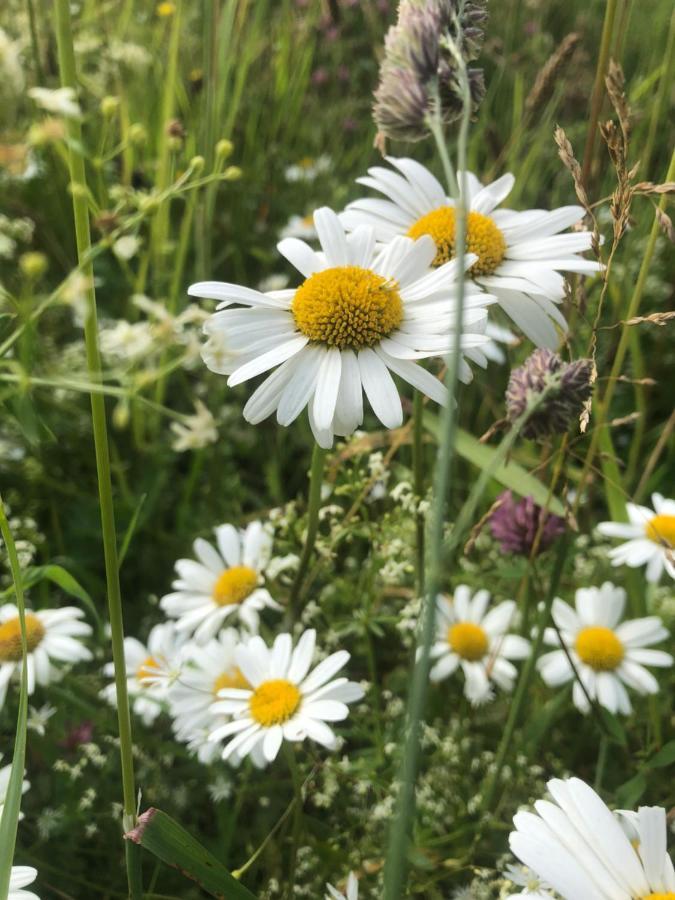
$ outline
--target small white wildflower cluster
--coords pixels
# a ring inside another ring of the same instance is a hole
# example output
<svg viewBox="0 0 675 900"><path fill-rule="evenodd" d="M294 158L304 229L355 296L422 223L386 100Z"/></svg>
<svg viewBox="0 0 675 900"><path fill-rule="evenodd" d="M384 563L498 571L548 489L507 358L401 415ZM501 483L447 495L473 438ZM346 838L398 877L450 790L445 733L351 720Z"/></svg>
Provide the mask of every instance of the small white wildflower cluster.
<svg viewBox="0 0 675 900"><path fill-rule="evenodd" d="M312 628L303 632L295 644L289 633L279 633L269 648L258 634L261 612L283 610L270 594L271 571L278 573L288 567L288 559L272 559L272 532L257 520L241 532L231 525L222 525L215 529L217 547L199 537L194 543L195 559L177 560L174 590L159 601L168 619L152 628L146 646L132 636L125 639L127 684L134 711L149 725L165 710L172 717L174 734L201 761L208 764L219 756L236 764L249 755L260 768L276 758L283 740L298 741L308 738L331 750L339 747L339 740L327 723L346 719L349 704L363 698L363 687L342 677L334 677L350 658L344 649L331 654L312 669L317 634ZM114 683L103 690L105 699L115 702ZM115 674L112 662L104 669L107 675Z"/></svg>

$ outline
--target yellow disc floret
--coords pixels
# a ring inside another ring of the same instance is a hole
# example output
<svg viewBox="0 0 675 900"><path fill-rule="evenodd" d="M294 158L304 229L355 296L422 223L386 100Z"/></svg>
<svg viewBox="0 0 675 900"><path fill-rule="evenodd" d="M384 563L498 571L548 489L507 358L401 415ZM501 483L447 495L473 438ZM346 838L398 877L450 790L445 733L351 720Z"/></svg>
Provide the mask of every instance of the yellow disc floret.
<svg viewBox="0 0 675 900"><path fill-rule="evenodd" d="M0 663L17 662L22 659L22 645L20 620L18 616L8 620L0 625ZM32 613L26 613L25 618L26 635L28 653L34 651L44 638L46 631L44 626L38 617Z"/></svg>
<svg viewBox="0 0 675 900"><path fill-rule="evenodd" d="M235 605L241 603L254 591L258 584L258 575L252 568L245 566L235 566L223 571L215 582L212 591L212 596L215 603L220 606Z"/></svg>
<svg viewBox="0 0 675 900"><path fill-rule="evenodd" d="M467 216L466 229L466 252L475 254L479 257L470 270L470 274L476 276L492 274L503 260L506 252L506 242L501 231L491 218L478 212L470 211ZM430 235L436 244L437 253L433 261L433 266L439 266L455 257L455 241L456 219L454 207L444 206L424 215L413 224L408 231L408 236L416 239L426 234Z"/></svg>
<svg viewBox="0 0 675 900"><path fill-rule="evenodd" d="M603 626L590 626L583 629L578 633L575 646L580 660L596 671L612 671L619 666L624 656L624 646L612 630Z"/></svg>
<svg viewBox="0 0 675 900"><path fill-rule="evenodd" d="M254 720L261 725L267 727L282 724L292 717L300 705L301 695L296 685L285 679L273 679L261 683L255 690L249 702L251 715Z"/></svg>
<svg viewBox="0 0 675 900"><path fill-rule="evenodd" d="M675 900L675 892L658 892L654 893L651 893L645 896L642 900Z"/></svg>
<svg viewBox="0 0 675 900"><path fill-rule="evenodd" d="M485 630L477 624L469 622L460 622L448 627L447 641L453 651L463 659L470 661L477 661L483 658L487 652L489 643Z"/></svg>
<svg viewBox="0 0 675 900"><path fill-rule="evenodd" d="M396 282L367 269L357 266L344 266L326 269L313 274L296 290L291 309L297 328L311 340L341 349L348 348L360 349L375 345L399 326L403 318L403 306Z"/></svg>
<svg viewBox="0 0 675 900"><path fill-rule="evenodd" d="M160 667L158 661L152 656L147 656L136 670L136 677L139 682L145 682L153 679Z"/></svg>
<svg viewBox="0 0 675 900"><path fill-rule="evenodd" d="M220 690L228 688L241 689L250 689L251 686L238 667L235 666L231 669L220 674L215 680L213 686L213 694L217 695Z"/></svg>
<svg viewBox="0 0 675 900"><path fill-rule="evenodd" d="M675 548L675 515L668 515L662 514L654 516L647 524L646 529L647 537L654 542L668 547Z"/></svg>

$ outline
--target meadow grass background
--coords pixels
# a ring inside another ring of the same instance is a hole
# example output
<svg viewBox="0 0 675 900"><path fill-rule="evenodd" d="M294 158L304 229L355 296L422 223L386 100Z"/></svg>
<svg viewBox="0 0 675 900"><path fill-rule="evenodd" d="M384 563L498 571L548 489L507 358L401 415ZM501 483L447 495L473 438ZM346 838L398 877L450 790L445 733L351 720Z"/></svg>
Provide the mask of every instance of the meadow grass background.
<svg viewBox="0 0 675 900"><path fill-rule="evenodd" d="M205 277L256 285L271 275L292 275L274 245L289 217L326 204L338 209L362 193L353 180L378 161L370 110L383 34L395 15L394 3L243 0L186 0L172 4L88 1L73 6L96 255L97 293L101 322L144 317L131 298L142 293L177 315L187 306L186 285ZM8 0L0 13L0 25L19 48L19 66L0 83L0 213L35 222L34 236L0 261L1 488L28 566L57 563L77 578L105 619L105 588L83 349L71 302L45 302L75 265L73 221L63 143L26 95L26 87L58 84L53 18L49 2ZM283 430L272 420L252 428L240 416L249 388L232 389L198 362L183 366L184 347L159 340L157 353L134 360L105 360L118 531L126 546L121 573L126 632L144 637L159 617L156 599L169 589L174 561L220 522L245 522L282 506L277 553L298 551L312 438L305 420ZM365 503L370 451L389 448L390 435L372 430L369 439L335 450L328 467L337 508L323 520L323 555L313 574L312 593L328 646L347 643L353 655L351 675L376 685L348 726L348 765L309 754L305 774L317 763L312 789L327 800L306 810L297 869L298 896L318 897L322 884L369 860L363 895L375 897L388 817L371 814L388 797L396 765L386 748L398 740L411 640L405 628L413 582L410 565L397 585L382 582L380 570L411 543L410 513L386 497ZM483 55L487 91L468 144L471 168L485 180L510 170L517 178L509 206L544 209L575 202L573 181L558 157L552 130L560 124L582 160L606 4L597 0L492 2ZM508 787L478 830L474 801L501 732L508 698L474 711L461 696L461 686L447 681L432 694L429 718L453 740L442 747L435 724L426 738L412 894L437 899L470 882L480 867L493 872L504 853L510 818L517 806L538 795L547 776L567 770L594 780L599 726L536 682L529 713L511 755ZM45 737L29 732L27 768L31 782L18 841L21 862L38 866L40 897L122 897L125 883L113 804L119 801L115 716L98 698L107 651L100 638L97 664L80 668L30 702L55 706ZM597 457L562 580L562 595L609 577L627 586L638 611L648 591L641 576L617 577L592 531L616 497L646 499L653 489L673 496L675 449L672 440L651 457L672 417L673 328L647 324L632 329L623 374L639 383L618 383L610 412L612 447ZM293 795L290 777L281 763L263 772L202 767L171 739L168 719L150 730L135 722L137 773L144 804L165 808L235 869L262 843ZM623 67L632 118L630 163L641 161L638 180L664 181L672 153L672 7L664 0L617 0L611 54ZM659 700L639 706L604 766L603 783L609 799L674 805L672 769L645 769L637 786L632 780L673 729L668 691L673 677L665 672ZM486 535L448 580L489 587L499 599L530 591L534 603L544 595L554 560L545 555L532 572L524 559L504 558ZM625 318L654 219L653 198L635 198L630 226L618 249L600 325L611 326ZM501 415L509 366L490 366L460 395L460 425L477 438ZM219 441L196 452L174 453L168 423L189 412L200 397L219 421ZM660 232L649 268L640 313L663 312L673 307L673 247ZM586 356L601 279L574 285L568 353ZM588 188L603 235L612 243L607 200L617 184L615 173L599 134ZM246 878L259 896L276 896L268 879L284 880L289 834L285 823ZM198 897L199 893L170 871L145 862L146 886L155 896ZM203 157L202 177L229 168L228 177L156 202L197 156ZM523 440L513 458L548 484L552 475L549 452ZM589 440L582 438L565 458L562 481L572 491L578 481ZM609 371L621 330L598 331L599 384ZM452 507L458 509L479 469L463 457L456 466ZM410 449L404 444L386 465L389 489L410 477ZM141 250L125 263L105 243L126 231L139 235ZM11 753L17 695L0 712L0 752ZM327 157L328 165L316 178L289 182L287 168ZM30 590L36 607L66 600L53 584L43 579ZM666 585L646 598L671 624L675 616L672 593ZM575 49L542 84L542 71L566 37ZM29 250L43 253L49 266L35 278L18 259ZM435 166L430 143L389 148ZM99 752L82 750L76 729L85 723ZM525 342L508 351L510 364L522 361L532 348ZM209 791L216 780L230 785L226 800ZM118 98L112 116L100 110L106 96ZM228 158L215 150L222 139L233 144ZM441 822L432 810L440 795L446 811ZM340 519L354 502L358 511L344 527ZM483 512L502 488L493 482ZM436 452L429 437L429 470ZM612 114L605 97L601 119Z"/></svg>

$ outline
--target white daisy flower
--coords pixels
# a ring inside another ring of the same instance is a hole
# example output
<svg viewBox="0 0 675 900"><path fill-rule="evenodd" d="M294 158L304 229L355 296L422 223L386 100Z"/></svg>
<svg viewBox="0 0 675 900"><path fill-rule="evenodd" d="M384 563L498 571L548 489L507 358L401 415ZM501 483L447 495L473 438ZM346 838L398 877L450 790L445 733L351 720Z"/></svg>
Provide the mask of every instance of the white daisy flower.
<svg viewBox="0 0 675 900"><path fill-rule="evenodd" d="M280 238L298 238L304 240L312 240L317 238L317 233L313 219L313 214L302 217L298 215L292 215L280 233Z"/></svg>
<svg viewBox="0 0 675 900"><path fill-rule="evenodd" d="M180 676L183 664L183 648L185 636L177 632L174 622L165 622L154 626L151 630L146 645L134 637L129 636L124 638L124 651L127 676L127 688L134 713L140 717L145 725L151 725L166 707L168 692L171 686ZM116 705L116 693L114 681L102 690L101 695L112 705ZM106 663L103 671L106 676L114 677L114 662Z"/></svg>
<svg viewBox="0 0 675 900"><path fill-rule="evenodd" d="M217 741L232 737L222 751L223 759L242 759L248 755L260 766L276 758L283 740L294 742L309 738L329 749L335 749L338 740L327 722L342 721L348 716L348 704L359 700L365 695L360 685L343 677L332 678L349 660L350 654L343 650L333 653L321 662L310 672L315 646L316 632L312 629L304 632L293 649L291 634L279 634L270 649L258 635L236 648L235 659L241 672L251 686L247 689L224 688L219 693L220 699L212 707L213 714L231 715L232 721L218 727L211 733L210 740Z"/></svg>
<svg viewBox="0 0 675 900"><path fill-rule="evenodd" d="M649 645L663 641L669 634L658 617L653 616L621 622L626 598L625 590L607 582L600 587L580 588L575 593L575 609L559 598L554 599L552 615L583 686L576 679L573 688L573 702L580 711L587 713L590 707L586 694L613 713L630 714L631 705L625 685L644 695L658 693L658 682L644 666L671 667L674 658L663 650L650 649ZM536 662L542 677L549 686L557 687L576 677L567 655L562 648L545 654ZM547 628L544 635L545 643L560 647L560 642L555 629Z"/></svg>
<svg viewBox="0 0 675 900"><path fill-rule="evenodd" d="M182 422L173 421L169 426L175 436L172 440L171 447L176 453L201 449L217 441L218 433L215 419L210 411L198 398L195 402L195 414L185 415Z"/></svg>
<svg viewBox="0 0 675 900"><path fill-rule="evenodd" d="M520 892L508 895L509 900L515 900L515 898L521 898L521 900L553 900L553 895L548 889L549 887L539 876L526 866L520 866L508 865L504 872L505 878L513 884L524 889Z"/></svg>
<svg viewBox="0 0 675 900"><path fill-rule="evenodd" d="M490 341L481 349L486 358L491 361L501 364L505 363L507 358L505 353L500 345L510 346L514 346L518 343L518 338L513 332L508 329L488 321L486 328L486 335Z"/></svg>
<svg viewBox="0 0 675 900"><path fill-rule="evenodd" d="M615 567L624 564L634 568L646 565L646 579L651 582L658 582L664 569L670 577L675 578L675 500L667 499L655 492L652 496L653 509L630 503L625 504L630 523L605 522L598 524L598 531L605 536L628 539L608 553Z"/></svg>
<svg viewBox="0 0 675 900"><path fill-rule="evenodd" d="M9 890L6 900L41 900L34 892L22 890L23 888L33 883L38 874L36 868L25 866L12 866L10 877Z"/></svg>
<svg viewBox="0 0 675 900"><path fill-rule="evenodd" d="M526 658L530 652L530 643L524 638L507 632L513 621L516 605L512 600L501 602L487 612L491 596L487 590L478 590L472 598L469 586L458 585L451 600L441 596L437 598L436 626L437 638L431 649L431 659L437 660L430 672L431 680L437 682L448 677L461 667L465 678L464 694L474 704L484 703L492 697L490 681L506 691L511 691L518 671L510 660Z"/></svg>
<svg viewBox="0 0 675 900"><path fill-rule="evenodd" d="M29 696L34 692L36 683L44 687L59 676L59 671L53 662L71 664L92 659L92 653L81 643L81 638L89 636L92 632L91 626L81 620L84 614L80 609L73 607L63 607L56 609L46 609L35 611L26 610L25 615L28 654L27 659L27 687ZM0 709L4 703L8 684L15 672L19 675L22 667L22 648L19 612L15 604L0 605Z"/></svg>
<svg viewBox="0 0 675 900"><path fill-rule="evenodd" d="M266 608L281 610L281 606L273 600L265 585L265 573L271 557L272 537L260 521L249 523L245 530L239 531L232 525L224 524L215 529L218 551L206 540L198 538L193 545L198 561L183 559L177 561L175 567L178 578L172 583L175 591L164 596L159 603L167 615L177 619L176 627L178 631L193 636L197 644L204 644L218 632L226 619L236 613L242 623L252 632L257 632L259 625L259 612Z"/></svg>
<svg viewBox="0 0 675 900"><path fill-rule="evenodd" d="M314 220L323 251L317 252L301 240L289 238L280 242L277 248L306 278L297 289L265 293L227 283L201 282L188 288L191 295L223 301L204 326L209 339L203 349L203 359L212 371L229 375L228 385L232 387L275 368L253 394L244 408L244 417L254 425L276 411L279 424L290 425L308 405L310 423L317 442L324 448L332 447L333 435L349 436L363 421L363 391L380 422L387 428L399 427L403 420L401 400L391 373L397 375L438 403L446 403L446 388L437 378L418 364L419 359L445 356L453 346L454 309L453 282L462 273L454 261L434 271L431 267L436 247L427 235L416 241L400 236L377 252L373 227L363 226L347 237L335 213L326 207L315 211ZM469 285L464 306L464 332L461 340L462 354L484 365L480 347L488 341L484 334L487 315L484 307L494 299ZM471 371L465 361L461 360L461 378L470 381ZM466 257L467 267L475 261L475 256ZM225 309L235 303L240 307Z"/></svg>
<svg viewBox="0 0 675 900"><path fill-rule="evenodd" d="M327 889L326 900L358 900L358 881L354 872L350 872L347 879L344 894L330 884L326 885Z"/></svg>
<svg viewBox="0 0 675 900"><path fill-rule="evenodd" d="M520 812L514 816L515 831L510 834L509 840L512 852L525 864L549 883L563 900L675 900L675 871L666 849L666 817L664 809L657 807L640 807L637 816L637 841L635 846L624 832L618 820L592 788L576 777L567 780L553 779L547 785L553 801L540 800L535 803L536 813Z"/></svg>
<svg viewBox="0 0 675 900"><path fill-rule="evenodd" d="M564 280L560 272L595 273L601 268L599 262L582 258L579 254L590 249L592 234L587 231L559 234L585 216L582 206L567 206L552 211L540 210L517 211L496 208L511 191L515 178L509 173L484 187L473 173L467 172L467 251L479 257L469 271L475 281L497 297L497 301L504 311L534 344L554 349L559 343L554 322L565 332L567 325L557 306L564 297ZM378 241L387 243L400 234L415 238L430 234L438 246L434 264L439 266L453 257L455 237L454 200L447 196L441 184L425 167L412 159L387 157L388 162L402 174L380 167L373 167L358 182L383 194L387 199L361 199L349 205L340 218L349 231L366 224L374 227Z"/></svg>
<svg viewBox="0 0 675 900"><path fill-rule="evenodd" d="M222 748L216 743L209 742L206 737L213 730L214 724L211 706L218 697L218 692L224 688L251 688L238 667L235 658L235 649L241 641L240 633L234 628L222 629L219 635L202 646L193 646L186 651L185 658L186 664L181 676L172 686L169 693L170 709L173 720L174 733L178 741L187 743L197 754L201 762L207 763L219 756ZM218 724L222 724L230 718L222 716Z"/></svg>

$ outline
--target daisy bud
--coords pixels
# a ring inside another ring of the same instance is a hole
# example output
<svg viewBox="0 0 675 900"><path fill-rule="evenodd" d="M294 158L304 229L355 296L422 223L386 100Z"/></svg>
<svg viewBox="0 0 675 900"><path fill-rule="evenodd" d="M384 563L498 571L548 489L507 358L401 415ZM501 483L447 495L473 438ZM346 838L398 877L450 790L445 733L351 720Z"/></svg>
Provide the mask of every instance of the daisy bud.
<svg viewBox="0 0 675 900"><path fill-rule="evenodd" d="M22 273L29 281L36 281L44 275L48 267L48 260L45 254L37 251L30 251L21 255L19 259L19 266Z"/></svg>
<svg viewBox="0 0 675 900"><path fill-rule="evenodd" d="M486 16L483 0L461 4L454 0L402 0L396 25L391 27L385 39L385 55L380 71L380 83L375 93L374 119L381 135L398 140L421 140L429 134L427 120L434 107L437 91L441 104L441 114L444 122L449 123L460 117L462 110L462 98L457 79L457 60L459 55L467 62L477 57L483 37L482 26ZM477 107L484 93L482 70L468 69L468 75L473 108Z"/></svg>
<svg viewBox="0 0 675 900"><path fill-rule="evenodd" d="M147 131L141 123L135 123L130 126L128 134L129 140L134 146L142 146L147 143L148 137Z"/></svg>
<svg viewBox="0 0 675 900"><path fill-rule="evenodd" d="M222 139L217 142L215 150L216 150L216 157L223 161L227 159L232 153L234 148L232 142L227 139Z"/></svg>
<svg viewBox="0 0 675 900"><path fill-rule="evenodd" d="M507 418L512 424L522 415L538 396L546 391L546 397L527 419L522 431L524 438L541 439L554 434L565 433L572 422L580 416L585 402L590 398L592 391L592 359L582 359L565 364L559 355L548 349L541 348L534 351L522 366L512 370L506 393Z"/></svg>
<svg viewBox="0 0 675 900"><path fill-rule="evenodd" d="M491 515L489 521L491 531L494 538L499 541L503 552L518 554L530 557L538 534L537 554L544 551L565 531L565 523L563 519L549 512L544 516L544 509L537 505L530 496L517 501L509 490L500 495L500 502Z"/></svg>
<svg viewBox="0 0 675 900"><path fill-rule="evenodd" d="M101 100L100 107L101 114L106 118L111 118L116 114L120 104L119 97L108 95Z"/></svg>

